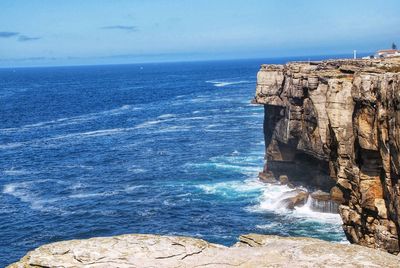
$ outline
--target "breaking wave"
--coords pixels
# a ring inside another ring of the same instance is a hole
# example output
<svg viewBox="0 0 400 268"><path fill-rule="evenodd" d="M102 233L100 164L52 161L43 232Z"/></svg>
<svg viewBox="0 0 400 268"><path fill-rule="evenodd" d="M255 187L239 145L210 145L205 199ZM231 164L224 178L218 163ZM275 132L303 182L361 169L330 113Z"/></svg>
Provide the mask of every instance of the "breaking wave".
<svg viewBox="0 0 400 268"><path fill-rule="evenodd" d="M210 83L214 85L216 87L223 87L233 85L247 83L254 83L255 81L244 80L234 81L215 80L209 80L205 82L208 83Z"/></svg>
<svg viewBox="0 0 400 268"><path fill-rule="evenodd" d="M160 119L173 118L177 116L174 114L164 114L157 117Z"/></svg>
<svg viewBox="0 0 400 268"><path fill-rule="evenodd" d="M208 194L212 194L224 197L234 198L241 197L254 197L256 204L246 207L246 210L253 213L273 213L282 217L290 217L300 219L304 221L327 223L336 226L340 226L341 220L339 214L317 212L311 209L311 198L308 199L307 203L303 206L297 207L293 210L288 209L281 203L285 199L295 195L294 190L285 185L281 185L267 184L253 178L242 181L220 182L208 184L203 184L195 186Z"/></svg>
<svg viewBox="0 0 400 268"><path fill-rule="evenodd" d="M292 197L296 195L296 192L291 188L285 185L264 184L261 196L260 196L256 205L248 207L247 209L252 212L260 213L267 212L272 212L284 216L291 216L296 218L300 218L304 220L329 223L331 224L340 225L341 221L339 214L317 212L312 209L312 201L309 197L305 205L297 207L293 210L288 209L284 206L282 202L284 199Z"/></svg>

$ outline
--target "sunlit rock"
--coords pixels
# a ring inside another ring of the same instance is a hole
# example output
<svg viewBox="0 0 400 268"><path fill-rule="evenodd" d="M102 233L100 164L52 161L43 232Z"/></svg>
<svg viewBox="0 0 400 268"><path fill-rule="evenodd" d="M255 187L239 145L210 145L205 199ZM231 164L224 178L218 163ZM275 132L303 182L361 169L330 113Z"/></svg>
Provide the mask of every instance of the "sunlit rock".
<svg viewBox="0 0 400 268"><path fill-rule="evenodd" d="M400 259L396 256L387 253L353 245L338 244L310 238L270 236L266 235L248 234L240 237L238 242L232 248L210 243L200 239L185 237L149 235L126 235L102 238L96 238L58 242L42 246L30 252L18 262L12 264L8 268L53 267L77 268L84 267L166 267L275 267L388 267L399 267Z"/></svg>
<svg viewBox="0 0 400 268"><path fill-rule="evenodd" d="M296 62L283 65L262 65L259 74L254 102L265 106L264 131L266 150L266 161L264 172L275 178L285 174L291 182L330 193L331 200L341 204L339 211L343 220L343 229L350 242L387 251L396 254L400 251L399 239L400 223L400 57L393 58L362 60L334 60L318 62ZM317 207L327 207L329 202L314 198Z"/></svg>

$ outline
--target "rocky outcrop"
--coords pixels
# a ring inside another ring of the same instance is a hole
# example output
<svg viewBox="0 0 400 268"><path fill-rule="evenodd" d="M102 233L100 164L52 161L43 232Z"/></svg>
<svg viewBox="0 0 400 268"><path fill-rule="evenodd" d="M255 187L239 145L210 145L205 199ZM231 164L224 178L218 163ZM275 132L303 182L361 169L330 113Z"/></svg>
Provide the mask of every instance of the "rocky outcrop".
<svg viewBox="0 0 400 268"><path fill-rule="evenodd" d="M308 192L298 189L294 189L296 190L290 191L289 192L285 194L289 196L280 201L280 205L288 209L293 209L296 207L302 206L305 205L309 196Z"/></svg>
<svg viewBox="0 0 400 268"><path fill-rule="evenodd" d="M30 252L18 262L10 265L9 268L48 267L105 267L109 268L114 267L336 267L399 267L400 260L397 256L354 245L337 244L310 238L289 238L252 234L240 236L238 243L230 247L209 243L203 240L193 238L172 236L142 235L126 235L103 238L95 238L84 240L74 240L54 243L42 246Z"/></svg>
<svg viewBox="0 0 400 268"><path fill-rule="evenodd" d="M395 254L399 253L400 213L400 191L399 187L400 163L400 58L389 58L377 60L335 60L319 62L296 62L283 65L263 65L258 73L256 94L254 102L265 106L264 130L266 149L266 162L262 176L270 178L277 178L281 175L286 175L293 182L329 192L332 200L341 203L339 210L343 221L343 228L350 242L374 248L378 248Z"/></svg>
<svg viewBox="0 0 400 268"><path fill-rule="evenodd" d="M313 211L316 211L326 213L339 213L338 202L333 199L331 194L320 190L318 190L310 194L311 204L310 206Z"/></svg>

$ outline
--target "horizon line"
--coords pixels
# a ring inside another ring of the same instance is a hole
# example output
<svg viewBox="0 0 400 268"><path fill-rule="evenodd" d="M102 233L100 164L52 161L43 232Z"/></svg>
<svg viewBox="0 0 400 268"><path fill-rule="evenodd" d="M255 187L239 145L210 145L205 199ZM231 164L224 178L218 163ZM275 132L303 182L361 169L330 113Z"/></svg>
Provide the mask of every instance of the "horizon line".
<svg viewBox="0 0 400 268"><path fill-rule="evenodd" d="M0 66L0 69L19 69L42 68L48 68L71 67L82 67L109 66L130 65L153 64L181 63L209 62L228 61L250 60L265 59L276 59L293 58L295 62L295 58L320 57L331 57L350 56L345 58L350 58L354 55L351 53L338 53L336 54L322 54L306 55L286 56L252 57L217 59L211 58L207 59L181 60L167 60L145 61L140 62L120 63L105 63L93 64L89 63L75 64L46 65L12 66ZM372 52L358 52L359 57L356 59L361 59L361 56L368 55ZM315 59L310 61L316 61ZM327 58L323 60L328 60Z"/></svg>

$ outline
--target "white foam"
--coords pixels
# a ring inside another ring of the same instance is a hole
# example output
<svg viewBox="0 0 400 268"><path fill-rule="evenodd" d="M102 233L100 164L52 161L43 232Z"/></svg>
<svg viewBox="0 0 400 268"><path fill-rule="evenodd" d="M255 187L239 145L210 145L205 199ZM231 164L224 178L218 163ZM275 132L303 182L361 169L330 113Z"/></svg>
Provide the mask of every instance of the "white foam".
<svg viewBox="0 0 400 268"><path fill-rule="evenodd" d="M208 130L212 128L219 127L223 126L223 124L208 124L203 128L207 130Z"/></svg>
<svg viewBox="0 0 400 268"><path fill-rule="evenodd" d="M198 97L197 98L193 98L188 100L187 102L196 103L202 103L211 101L211 99L210 98Z"/></svg>
<svg viewBox="0 0 400 268"><path fill-rule="evenodd" d="M128 193L134 192L137 188L138 189L143 188L145 186L141 185L137 185L133 186L128 186L123 190Z"/></svg>
<svg viewBox="0 0 400 268"><path fill-rule="evenodd" d="M312 221L324 222L332 224L341 224L342 222L341 218L339 214L329 213L325 213L313 211L311 208L311 202L312 202L311 198L309 198L304 206L300 207L296 207L293 213L294 216L306 219Z"/></svg>
<svg viewBox="0 0 400 268"><path fill-rule="evenodd" d="M137 125L135 128L138 129L151 127L155 125L159 124L164 121L164 122L167 120L150 120L152 121L147 121Z"/></svg>
<svg viewBox="0 0 400 268"><path fill-rule="evenodd" d="M3 193L6 194L14 195L16 191L17 185L16 183L10 183L12 184L8 184L3 187Z"/></svg>
<svg viewBox="0 0 400 268"><path fill-rule="evenodd" d="M263 190L263 194L260 198L260 203L254 207L253 206L253 211L271 211L279 213L285 213L289 211L281 204L284 199L295 196L296 192L292 189L285 185L266 184Z"/></svg>
<svg viewBox="0 0 400 268"><path fill-rule="evenodd" d="M47 139L50 140L64 139L73 138L77 138L92 137L103 136L119 134L133 129L134 128L114 128L112 129L104 129L92 131L82 132L73 133L62 135L57 136Z"/></svg>
<svg viewBox="0 0 400 268"><path fill-rule="evenodd" d="M148 172L146 171L148 170L134 166L132 166L127 169L128 171L136 174Z"/></svg>
<svg viewBox="0 0 400 268"><path fill-rule="evenodd" d="M58 126L62 126L75 124L79 124L94 120L104 116L112 116L122 114L131 111L139 110L142 109L138 107L134 107L131 105L124 105L120 107L113 109L94 113L90 113L82 115L57 119L48 121L39 122L37 123L24 125L20 127L14 128L6 128L0 129L0 132L7 133L30 131L36 128L41 128L54 127L54 125Z"/></svg>
<svg viewBox="0 0 400 268"><path fill-rule="evenodd" d="M56 209L55 207L49 206L49 204L56 202L61 200L63 198L55 198L51 199L47 198L42 199L40 196L31 189L33 185L40 183L48 182L51 180L39 180L35 181L31 181L12 183L6 184L3 188L2 194L7 194L13 196L18 199L22 202L30 204L30 207L35 210L44 211L50 211ZM57 180L56 183L60 183Z"/></svg>
<svg viewBox="0 0 400 268"><path fill-rule="evenodd" d="M226 156L221 156L211 157L210 160L211 161L215 163L226 163L235 164L241 166L243 165L247 167L258 168L259 170L259 164L263 164L263 153L262 151L249 154L245 154L241 155L238 151L234 150L230 155Z"/></svg>
<svg viewBox="0 0 400 268"><path fill-rule="evenodd" d="M192 117L186 117L178 119L176 120L179 121L183 121L198 120L203 120L211 118L208 116L194 116Z"/></svg>
<svg viewBox="0 0 400 268"><path fill-rule="evenodd" d="M89 170L93 170L95 168L92 166L85 165L79 164L75 164L77 165L67 165L63 166L63 167L76 169L77 168Z"/></svg>
<svg viewBox="0 0 400 268"><path fill-rule="evenodd" d="M229 170L234 171L238 171L246 175L249 179L242 181L221 182L210 184L204 184L196 186L208 194L215 194L223 196L230 196L248 194L253 194L255 190L259 192L257 204L246 208L249 211L259 213L270 212L287 216L298 218L305 221L312 221L323 222L338 225L342 224L339 214L322 213L311 210L311 198L303 207L297 207L293 210L288 209L281 203L284 199L295 196L297 193L286 185L265 184L256 179L260 164L263 164L262 152L254 152L250 154L242 154L238 151L234 151L229 155L212 157L209 162L203 163L189 163L184 166L191 167L212 168ZM258 144L262 151L264 143L262 142Z"/></svg>
<svg viewBox="0 0 400 268"><path fill-rule="evenodd" d="M280 222L276 221L275 222L267 223L269 224L256 225L256 228L261 229L268 230L272 230L281 228L282 224Z"/></svg>
<svg viewBox="0 0 400 268"><path fill-rule="evenodd" d="M76 182L78 183L75 183L71 186L67 188L70 189L74 191L78 190L79 189L85 188L86 186L87 185L81 182Z"/></svg>
<svg viewBox="0 0 400 268"><path fill-rule="evenodd" d="M121 128L105 129L83 132L79 132L64 134L46 138L38 139L34 139L29 141L23 142L19 142L3 144L0 144L0 149L11 149L20 147L28 145L40 145L44 144L47 146L49 146L48 142L52 141L72 139L78 139L94 137L105 136L115 135L127 132L136 129L136 127L130 127L126 128Z"/></svg>
<svg viewBox="0 0 400 268"><path fill-rule="evenodd" d="M214 80L209 80L205 82L208 83L210 83L214 85L216 87L223 87L231 85L246 83L252 83L253 81L246 80L232 81Z"/></svg>
<svg viewBox="0 0 400 268"><path fill-rule="evenodd" d="M4 169L3 174L10 176L14 176L23 175L32 174L34 173L29 171L18 169L20 170L15 169L12 167L11 169L5 170Z"/></svg>
<svg viewBox="0 0 400 268"><path fill-rule="evenodd" d="M175 203L176 202L172 202L168 200L165 200L161 203L165 206L170 206L170 205Z"/></svg>
<svg viewBox="0 0 400 268"><path fill-rule="evenodd" d="M307 221L312 221L321 222L340 225L341 221L339 214L327 213L316 212L311 209L311 199L308 199L307 203L303 206L297 207L293 210L287 209L282 203L283 200L287 198L292 197L297 193L292 189L285 185L265 184L263 188L263 192L259 199L259 203L257 205L249 207L246 209L252 212L262 213L263 212L271 212L285 216L289 216L301 219Z"/></svg>
<svg viewBox="0 0 400 268"><path fill-rule="evenodd" d="M104 197L111 196L115 195L119 193L119 191L109 191L111 192L96 193L88 192L75 194L69 195L69 198L76 199L81 199L97 197Z"/></svg>
<svg viewBox="0 0 400 268"><path fill-rule="evenodd" d="M221 182L209 184L205 184L197 185L196 187L202 190L207 194L216 194L222 196L230 196L234 197L240 195L238 196L242 196L253 193L258 192L263 189L263 184L258 181L259 180L250 179L245 181L235 181Z"/></svg>
<svg viewBox="0 0 400 268"><path fill-rule="evenodd" d="M177 116L174 114L164 114L157 117L160 119L173 118Z"/></svg>
<svg viewBox="0 0 400 268"><path fill-rule="evenodd" d="M259 167L255 166L250 166L233 164L229 163L213 162L208 162L206 163L189 163L184 165L185 167L206 168L213 168L218 169L235 171L239 172L243 174L248 174L249 172L254 173L256 173L259 169Z"/></svg>
<svg viewBox="0 0 400 268"><path fill-rule="evenodd" d="M232 132L228 130L212 129L208 128L204 128L204 131L207 132L222 133L223 133Z"/></svg>
<svg viewBox="0 0 400 268"><path fill-rule="evenodd" d="M158 132L164 132L177 131L181 130L185 131L191 128L191 126L183 125L175 126L177 125L162 128L158 125L165 123L174 122L183 122L187 121L204 120L205 120L211 117L207 116L194 116L188 117L176 118L176 115L172 114L165 114L160 116L155 119L147 121L146 121L135 126L134 129L142 129L151 128L156 126L159 128Z"/></svg>
<svg viewBox="0 0 400 268"><path fill-rule="evenodd" d="M153 133L162 133L173 132L188 131L193 128L189 126L170 126L172 127L167 127L161 128L157 130L152 132Z"/></svg>
<svg viewBox="0 0 400 268"><path fill-rule="evenodd" d="M12 149L20 147L26 145L27 142L16 142L12 143L0 144L0 149Z"/></svg>

